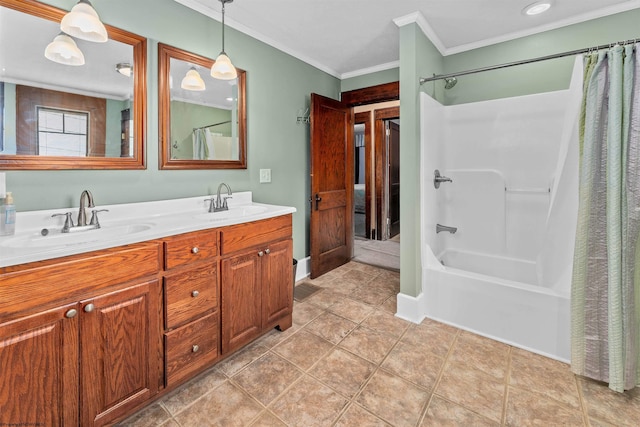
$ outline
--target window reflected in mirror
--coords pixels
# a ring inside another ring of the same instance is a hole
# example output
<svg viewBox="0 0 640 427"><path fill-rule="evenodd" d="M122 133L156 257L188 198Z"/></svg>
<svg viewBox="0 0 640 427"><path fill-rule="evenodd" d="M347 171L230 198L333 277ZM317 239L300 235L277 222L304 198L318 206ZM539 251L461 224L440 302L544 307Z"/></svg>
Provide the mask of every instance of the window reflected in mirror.
<svg viewBox="0 0 640 427"><path fill-rule="evenodd" d="M160 131L161 137L161 151L160 168L165 169L246 168L245 113L244 99L245 71L238 70L238 79L225 81L212 78L210 70L214 60L159 43L159 59L160 63L159 92L161 107Z"/></svg>
<svg viewBox="0 0 640 427"><path fill-rule="evenodd" d="M61 36L60 22L66 11L36 1L0 0L0 100L2 133L0 137L0 169L144 169L143 143L146 112L146 39L107 25L108 39L106 43L97 43ZM70 41L81 52L82 62L65 61L64 51L52 61L51 45L60 40Z"/></svg>

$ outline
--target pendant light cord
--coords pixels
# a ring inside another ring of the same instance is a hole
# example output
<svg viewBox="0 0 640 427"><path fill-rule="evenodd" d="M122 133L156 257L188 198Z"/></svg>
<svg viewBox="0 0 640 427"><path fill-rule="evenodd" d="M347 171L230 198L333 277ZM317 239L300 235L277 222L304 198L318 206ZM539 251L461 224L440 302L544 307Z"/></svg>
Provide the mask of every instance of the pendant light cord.
<svg viewBox="0 0 640 427"><path fill-rule="evenodd" d="M225 0L221 0L222 6L222 53L226 55L225 48L225 5L226 1Z"/></svg>

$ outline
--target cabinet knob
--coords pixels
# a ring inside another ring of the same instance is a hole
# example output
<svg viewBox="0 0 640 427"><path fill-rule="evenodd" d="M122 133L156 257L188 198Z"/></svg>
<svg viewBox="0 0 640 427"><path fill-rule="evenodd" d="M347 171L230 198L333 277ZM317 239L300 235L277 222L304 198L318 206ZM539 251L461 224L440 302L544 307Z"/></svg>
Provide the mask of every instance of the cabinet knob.
<svg viewBox="0 0 640 427"><path fill-rule="evenodd" d="M193 345L192 348L192 352L194 352L194 353L199 351L199 346L197 345Z"/></svg>
<svg viewBox="0 0 640 427"><path fill-rule="evenodd" d="M265 253L268 254L270 254L270 250L268 247L266 250L265 248Z"/></svg>
<svg viewBox="0 0 640 427"><path fill-rule="evenodd" d="M264 251L259 251L258 254L259 258L260 257L264 256Z"/></svg>
<svg viewBox="0 0 640 427"><path fill-rule="evenodd" d="M199 252L199 248L197 247L193 247L191 250L191 251L193 254L197 254Z"/></svg>
<svg viewBox="0 0 640 427"><path fill-rule="evenodd" d="M199 291L195 290L191 292L191 296L194 297L194 298L199 296Z"/></svg>
<svg viewBox="0 0 640 427"><path fill-rule="evenodd" d="M93 311L95 307L94 304L90 303L84 307L84 312L89 313Z"/></svg>
<svg viewBox="0 0 640 427"><path fill-rule="evenodd" d="M74 318L77 314L77 310L75 309L70 309L65 313L65 317L68 318Z"/></svg>

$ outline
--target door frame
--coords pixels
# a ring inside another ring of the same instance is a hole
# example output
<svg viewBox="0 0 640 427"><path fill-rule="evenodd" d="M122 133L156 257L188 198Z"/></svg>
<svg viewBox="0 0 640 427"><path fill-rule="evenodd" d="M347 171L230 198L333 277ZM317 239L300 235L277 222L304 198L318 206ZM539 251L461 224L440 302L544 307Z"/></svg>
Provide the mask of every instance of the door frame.
<svg viewBox="0 0 640 427"><path fill-rule="evenodd" d="M354 113L354 124L365 124L365 129L364 133L365 139L365 218L365 239L371 239L372 212L371 209L371 193L369 190L372 178L371 156L372 144L371 119L371 112Z"/></svg>
<svg viewBox="0 0 640 427"><path fill-rule="evenodd" d="M384 199L384 183L387 175L383 159L386 159L386 144L382 144L378 139L385 132L378 130L379 123L378 119L380 119L380 125L384 130L384 125L383 120L390 118L400 118L399 106L374 111L375 146L375 167L373 172L375 176L376 201L375 222L375 235L371 235L370 220L366 220L369 225L369 238L381 239L383 235L383 229L386 233L386 218L384 221L384 228L381 225L385 216L383 215ZM400 86L399 81L387 83L364 88L341 92L341 101L352 108L356 106L380 103L382 102L400 100ZM366 196L367 210L370 209L371 195L368 191ZM368 184L371 179L369 174L369 177L364 177ZM398 110L396 111L388 111L386 110ZM375 117L379 112L379 117ZM370 151L367 155L371 155Z"/></svg>
<svg viewBox="0 0 640 427"><path fill-rule="evenodd" d="M382 238L389 235L388 225L386 220L388 216L388 205L389 201L388 186L389 177L388 164L389 148L387 142L387 136L386 132L385 121L400 118L400 106L374 110L375 130L375 180L376 202L376 236L377 240L385 240Z"/></svg>

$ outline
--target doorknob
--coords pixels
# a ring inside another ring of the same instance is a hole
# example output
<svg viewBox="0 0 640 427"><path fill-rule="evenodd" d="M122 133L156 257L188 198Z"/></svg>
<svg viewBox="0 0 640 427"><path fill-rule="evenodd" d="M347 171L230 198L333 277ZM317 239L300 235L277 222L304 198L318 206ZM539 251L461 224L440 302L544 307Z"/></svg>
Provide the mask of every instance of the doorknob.
<svg viewBox="0 0 640 427"><path fill-rule="evenodd" d="M316 210L320 209L319 208L319 202L323 200L322 199L319 195L319 193L316 193L315 197L316 205Z"/></svg>

